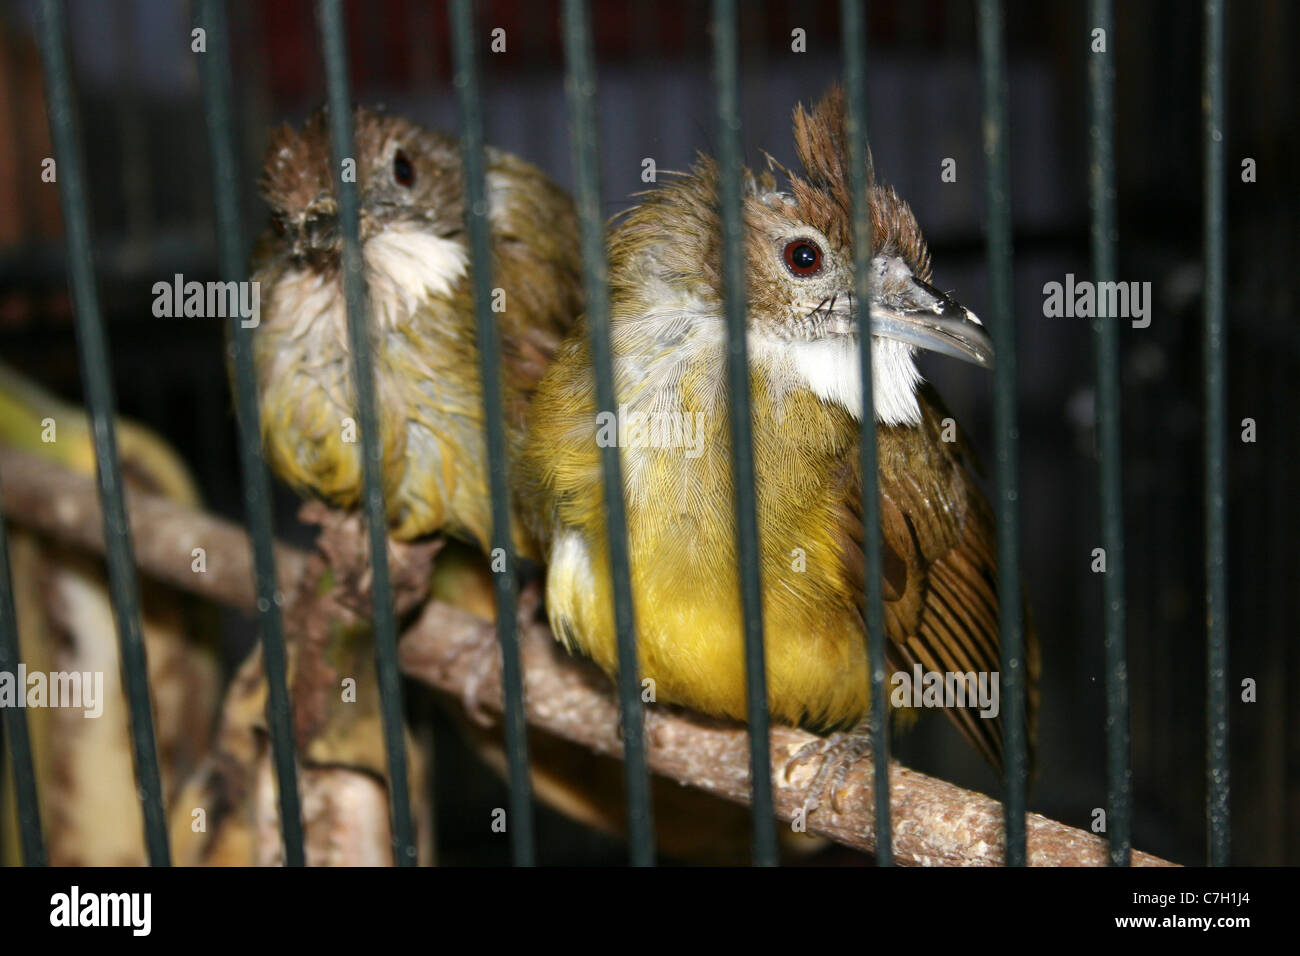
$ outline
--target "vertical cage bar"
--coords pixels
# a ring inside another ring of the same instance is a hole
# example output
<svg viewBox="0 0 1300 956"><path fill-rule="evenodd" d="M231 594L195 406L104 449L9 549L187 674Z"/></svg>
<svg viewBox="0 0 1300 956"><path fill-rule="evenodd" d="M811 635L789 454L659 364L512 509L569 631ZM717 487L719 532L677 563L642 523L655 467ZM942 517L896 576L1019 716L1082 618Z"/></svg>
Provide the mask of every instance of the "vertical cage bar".
<svg viewBox="0 0 1300 956"><path fill-rule="evenodd" d="M118 634L125 693L127 697L137 785L143 813L145 841L150 862L156 866L169 865L169 850L151 705L146 654L140 622L137 580L115 440L113 388L108 366L109 354L97 297L82 157L72 100L71 79L65 39L65 11L61 0L40 0L40 39L49 114L68 249L68 261L82 379L93 433L110 590Z"/></svg>
<svg viewBox="0 0 1300 956"><path fill-rule="evenodd" d="M523 681L517 634L516 579L517 570L511 528L508 463L504 425L499 334L491 308L492 288L492 256L484 152L483 114L474 49L474 29L469 0L453 0L450 9L454 79L460 111L467 226L470 236L477 336L479 350L492 516L492 551L506 556L504 571L494 573L498 634L502 650L504 697L504 718L509 770L510 834L515 865L532 866L535 862L534 826L528 758Z"/></svg>
<svg viewBox="0 0 1300 956"><path fill-rule="evenodd" d="M1206 0L1204 6L1205 52L1203 85L1204 151L1204 249L1205 261L1204 372L1206 396L1205 472L1207 671L1207 809L1208 857L1210 865L1223 866L1230 862L1228 679L1227 671L1226 464L1226 343L1225 339L1226 229L1224 134L1225 116L1225 32L1223 0Z"/></svg>
<svg viewBox="0 0 1300 956"><path fill-rule="evenodd" d="M1112 865L1128 866L1131 858L1131 821L1132 811L1123 512L1121 398L1119 371L1119 316L1100 316L1092 321L1096 347L1097 427L1102 535L1107 570L1103 578L1106 665L1108 798L1107 827ZM1114 148L1115 39L1112 0L1091 0L1089 28L1104 30L1106 51L1088 54L1089 109L1091 238L1094 280L1102 284L1116 281L1116 194Z"/></svg>
<svg viewBox="0 0 1300 956"><path fill-rule="evenodd" d="M20 840L24 864L28 866L44 866L48 862L43 839L35 774L25 709L20 706L0 707L0 714L3 718L3 730L11 753ZM0 497L0 672L16 673L21 659L6 530L3 514L2 497Z"/></svg>
<svg viewBox="0 0 1300 956"><path fill-rule="evenodd" d="M1027 758L1024 701L1023 612L1020 593L1018 438L1016 395L1015 318L1013 302L1011 216L1008 154L1007 87L1002 10L1000 0L980 0L978 16L986 191L991 316L989 326L996 356L994 414L998 466L997 497L1000 633L1004 729L1004 799L1007 865L1025 865Z"/></svg>
<svg viewBox="0 0 1300 956"><path fill-rule="evenodd" d="M853 206L855 295L858 301L860 362L863 391L860 440L862 483L863 548L866 571L866 634L871 683L872 717L871 721L875 806L876 859L879 866L893 865L889 772L889 716L883 611L877 445L872 376L872 337L870 333L870 270L872 235L867 157L868 139L867 134L865 0L841 0L847 103L846 121Z"/></svg>
<svg viewBox="0 0 1300 956"><path fill-rule="evenodd" d="M261 453L260 418L250 332L238 315L228 319L227 348L235 373L235 395L244 501L253 554L264 666L269 694L267 713L279 794L280 817L286 865L304 866L303 829L297 779L282 616L283 594L278 590L273 545L274 522L268 473ZM195 7L196 23L206 32L207 52L198 58L212 170L220 275L225 282L247 280L236 128L233 113L225 0L198 0Z"/></svg>
<svg viewBox="0 0 1300 956"><path fill-rule="evenodd" d="M339 191L339 219L344 242L342 255L350 347L352 354L362 443L365 516L369 534L376 661L382 720L389 775L389 795L394 858L398 866L414 866L418 860L414 840L404 736L402 696L396 644L396 628L387 555L387 523L384 499L382 449L377 410L369 330L368 301L359 234L359 204L356 183L338 175L345 158L355 157L344 21L340 0L319 0L318 9L327 84L329 120L334 167Z"/></svg>
<svg viewBox="0 0 1300 956"><path fill-rule="evenodd" d="M716 73L719 156L718 184L723 238L723 274L728 334L728 360L738 556L744 624L747 707L751 752L753 864L771 866L778 862L771 782L770 723L767 698L753 448L746 329L747 297L742 209L738 39L736 0L714 0L712 8L714 52Z"/></svg>
<svg viewBox="0 0 1300 956"><path fill-rule="evenodd" d="M599 173L599 148L596 106L596 80L587 0L565 0L563 9L567 72L566 84L572 118L572 142L587 305L586 311L598 409L611 415L617 409L612 362L608 276ZM618 646L619 673L618 684L624 750L630 854L632 865L652 865L655 857L654 832L639 685L639 675L620 451L616 443L601 448L606 524Z"/></svg>

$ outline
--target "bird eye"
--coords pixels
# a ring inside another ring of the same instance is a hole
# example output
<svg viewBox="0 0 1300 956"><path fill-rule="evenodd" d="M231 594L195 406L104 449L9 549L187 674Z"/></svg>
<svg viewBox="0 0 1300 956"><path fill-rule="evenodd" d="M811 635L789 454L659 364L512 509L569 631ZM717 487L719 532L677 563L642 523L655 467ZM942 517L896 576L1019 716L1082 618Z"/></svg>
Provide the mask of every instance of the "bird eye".
<svg viewBox="0 0 1300 956"><path fill-rule="evenodd" d="M282 236L285 235L286 229L285 224L279 215L272 215L270 222L272 227L277 234Z"/></svg>
<svg viewBox="0 0 1300 956"><path fill-rule="evenodd" d="M394 156L393 163L393 178L396 184L408 188L414 185L415 177L415 170L406 154L402 151L398 151Z"/></svg>
<svg viewBox="0 0 1300 956"><path fill-rule="evenodd" d="M789 242L784 249L784 261L791 272L798 277L811 277L820 272L822 267L822 251L818 245L808 239L799 239Z"/></svg>

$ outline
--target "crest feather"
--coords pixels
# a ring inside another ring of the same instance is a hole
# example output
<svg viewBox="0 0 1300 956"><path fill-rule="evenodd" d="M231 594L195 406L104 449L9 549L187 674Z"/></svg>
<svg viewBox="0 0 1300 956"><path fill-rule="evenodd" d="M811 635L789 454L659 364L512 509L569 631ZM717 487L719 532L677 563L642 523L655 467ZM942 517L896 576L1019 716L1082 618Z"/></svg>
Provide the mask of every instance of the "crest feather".
<svg viewBox="0 0 1300 956"><path fill-rule="evenodd" d="M791 177L792 191L802 214L835 243L847 246L852 239L851 196L848 165L848 152L843 89L835 83L810 111L800 103L793 113L793 128L796 153L806 175ZM869 184L871 163L868 157Z"/></svg>
<svg viewBox="0 0 1300 956"><path fill-rule="evenodd" d="M850 178L845 96L842 86L836 82L809 111L801 104L795 108L793 119L795 147L805 176L791 176L792 192L801 215L838 245L848 248L852 245L852 194ZM866 177L871 214L873 254L885 251L903 256L918 277L928 282L930 275L929 253L910 207L889 187L876 183L872 156L868 147L866 158Z"/></svg>

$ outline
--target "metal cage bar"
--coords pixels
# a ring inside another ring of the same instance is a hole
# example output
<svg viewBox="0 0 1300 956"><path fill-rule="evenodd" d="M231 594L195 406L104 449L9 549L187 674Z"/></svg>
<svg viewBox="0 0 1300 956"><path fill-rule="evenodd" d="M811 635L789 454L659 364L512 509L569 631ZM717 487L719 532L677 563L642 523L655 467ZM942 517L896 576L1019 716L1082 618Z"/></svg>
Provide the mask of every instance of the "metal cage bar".
<svg viewBox="0 0 1300 956"><path fill-rule="evenodd" d="M114 398L97 291L81 150L73 104L62 0L39 0L40 40L63 211L80 363L94 439L109 577L149 861L164 866L169 856L136 576L114 431ZM998 357L994 403L998 466L999 593L1005 725L1006 863L1026 863L1025 829L1028 752L1024 705L1024 626L1020 584L1018 441L1006 73L1001 2L978 0L992 338ZM1204 312L1207 719L1207 830L1209 863L1224 866L1230 859L1226 539L1226 350L1225 29L1223 0L1204 0ZM776 863L746 323L736 0L712 0L713 22L733 459L751 754L755 864ZM339 177L345 289L362 435L366 509L373 574L376 655L387 758L394 859L400 866L416 863L407 774L376 407L355 182ZM1128 864L1131 851L1132 805L1126 654L1118 327L1113 316L1095 321L1102 530L1110 569L1105 578L1108 805L1112 864ZM280 593L276 589L268 476L260 454L255 385L247 332L232 318L231 353L236 370L242 468L256 571L286 862L302 863L302 826L294 766ZM515 611L516 600L498 335L490 310L490 273L479 268L474 280L493 515L493 546L508 557L496 584L499 636L503 645L514 860L530 865L535 849ZM599 405L614 408L604 227L600 216L594 62L587 2L564 0L564 27L586 289ZM620 700L626 751L632 862L653 863L654 837L637 680L634 618L619 453L616 446L602 451L620 660ZM221 275L234 279L245 273L224 11L222 0L199 0L196 12L212 46L201 67L213 170ZM1116 270L1113 49L1089 60L1091 242L1095 280L1113 282ZM491 262L481 104L470 0L453 0L450 11L464 153L468 229L475 263ZM865 18L862 3L842 0L857 294L863 309L869 301ZM881 634L880 545L869 334L862 334L860 355L863 378L862 462L868 634ZM317 0L336 164L354 152L341 0ZM24 863L45 863L32 753L23 710L6 707L3 724L13 760ZM883 641L870 642L876 795L886 795L889 753ZM0 667L17 663L19 650L5 526L0 518ZM890 804L876 800L877 860L891 863ZM1112 0L1091 0L1091 20L1114 42Z"/></svg>
<svg viewBox="0 0 1300 956"><path fill-rule="evenodd" d="M1132 804L1124 551L1121 394L1119 372L1119 316L1101 316L1092 321L1096 351L1097 410L1096 415L1102 540L1106 557L1106 572L1103 578L1106 672L1107 734L1107 831L1112 865L1130 865ZM1115 282L1117 237L1114 138L1115 37L1112 0L1091 0L1089 27L1104 30L1106 50L1091 53L1088 65L1089 110L1091 237L1094 280L1098 283Z"/></svg>
<svg viewBox="0 0 1300 956"><path fill-rule="evenodd" d="M865 603L867 650L871 684L871 723L875 805L876 859L879 866L893 865L889 772L890 751L884 621L877 436L873 396L872 337L870 333L870 264L873 240L868 189L867 136L865 0L842 0L841 9L847 107L846 128L848 137L854 241L855 294L858 300L860 364L863 396L860 423L861 498L866 588Z"/></svg>
<svg viewBox="0 0 1300 956"><path fill-rule="evenodd" d="M737 546L744 624L747 709L751 755L751 808L753 828L753 863L762 866L776 866L778 858L771 777L770 724L767 696L749 376L746 329L747 296L744 252L737 18L736 0L714 0L712 8L714 53L717 89L718 183L723 241L723 280L727 326L728 373L736 516Z"/></svg>
<svg viewBox="0 0 1300 956"><path fill-rule="evenodd" d="M228 319L227 349L234 370L241 469L248 529L252 545L264 666L268 688L268 722L277 781L285 864L304 866L303 827L297 779L282 611L284 596L278 588L273 545L273 513L269 478L261 450L260 419L250 331L237 314ZM212 169L219 267L223 281L246 280L247 265L240 200L241 192L230 79L230 61L224 0L198 0L195 7L196 23L206 31L207 53L198 58Z"/></svg>
<svg viewBox="0 0 1300 956"><path fill-rule="evenodd" d="M125 506L115 435L113 390L108 363L108 350L98 301L81 150L73 104L65 34L65 12L62 0L40 0L39 34L51 132L58 169L58 182L67 237L69 280L73 299L80 366L93 433L111 599L118 633L124 689L128 702L136 778L143 813L145 842L151 864L168 865L169 849L152 712L145 646L141 631L138 582Z"/></svg>
<svg viewBox="0 0 1300 956"><path fill-rule="evenodd" d="M460 114L466 200L466 222L470 240L477 337L479 351L492 517L492 554L505 556L504 570L493 573L497 618L497 632L503 653L504 718L509 772L510 812L508 828L515 865L530 866L535 863L535 843L521 665L517 635L516 562L512 538L507 449L504 427L499 334L491 307L492 290L490 225L484 159L483 113L474 50L475 37L469 0L453 0L450 6L454 76Z"/></svg>
<svg viewBox="0 0 1300 956"><path fill-rule="evenodd" d="M617 408L613 373L607 262L599 174L599 145L596 106L596 82L588 0L564 0L563 17L567 69L566 84L572 120L571 133L586 296L586 312L598 410L612 415ZM655 858L655 840L639 685L639 673L620 450L615 442L601 448L607 537L618 647L619 674L618 684L624 753L630 859L633 865L652 865Z"/></svg>
<svg viewBox="0 0 1300 956"><path fill-rule="evenodd" d="M987 241L990 277L990 331L997 359L994 396L997 468L998 587L1004 729L1004 806L1006 826L1005 864L1026 864L1027 751L1024 702L1024 653L1019 550L1019 484L1016 391L1015 320L1012 279L1012 233L1008 155L1007 88L1002 6L999 0L980 0L978 17L987 215Z"/></svg>
<svg viewBox="0 0 1300 956"><path fill-rule="evenodd" d="M387 529L382 470L383 464L369 334L368 300L359 235L359 206L356 183L339 174L339 220L343 237L342 259L349 334L362 441L364 508L369 533L375 649L383 730L389 777L388 784L394 859L398 866L413 866L418 861L412 819L404 736L402 694L396 644L396 627L387 554ZM326 75L332 151L335 170L341 170L344 159L355 156L345 31L340 0L318 0L318 13Z"/></svg>
<svg viewBox="0 0 1300 956"><path fill-rule="evenodd" d="M24 708L15 707L0 707L1 724L12 756L12 768L23 863L28 866L44 866L48 862L42 830L32 750ZM21 658L7 539L0 488L0 672L13 668L15 674Z"/></svg>
<svg viewBox="0 0 1300 956"><path fill-rule="evenodd" d="M1204 157L1204 244L1205 266L1204 292L1205 470L1205 513L1207 660L1207 815L1209 864L1222 867L1230 863L1229 742L1227 651L1226 485L1226 361L1225 320L1226 261L1225 126L1225 29L1223 0L1206 0L1204 7L1205 50L1203 83Z"/></svg>

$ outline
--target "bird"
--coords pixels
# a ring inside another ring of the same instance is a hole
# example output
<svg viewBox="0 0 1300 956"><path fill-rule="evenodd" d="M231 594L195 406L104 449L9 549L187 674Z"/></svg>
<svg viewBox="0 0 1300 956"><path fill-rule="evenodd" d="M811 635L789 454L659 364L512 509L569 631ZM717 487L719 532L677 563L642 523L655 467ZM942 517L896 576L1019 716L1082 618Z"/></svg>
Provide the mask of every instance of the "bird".
<svg viewBox="0 0 1300 956"><path fill-rule="evenodd" d="M459 146L452 137L423 129L403 118L360 107L354 113L363 251L368 281L390 538L408 542L441 531L453 536L438 553L429 585L430 596L493 621L493 570L483 558L491 533L468 242L464 230L465 203ZM359 445L345 441L347 423L355 414L342 284L337 185L330 156L328 113L321 109L300 129L282 126L270 138L260 185L270 218L254 252L253 278L260 283L260 322L252 331L263 443L274 472L300 492L341 510L354 507L362 491ZM500 317L509 453L514 460L522 450L530 399L545 367L584 306L576 217L571 199L539 170L513 155L487 148L494 284L504 292L506 310ZM540 800L588 826L615 831L622 821L620 779L598 755L576 745L539 737L531 742L531 780ZM658 789L660 849L685 858L705 829L719 837L706 848L707 859L739 860L749 841L744 811L720 800L666 784ZM504 774L501 733L462 719L457 721L475 752ZM476 667L485 673L498 665L496 640L475 649ZM541 557L523 523L516 521L515 549L524 557ZM475 695L467 688L463 705L470 715L480 714Z"/></svg>
<svg viewBox="0 0 1300 956"><path fill-rule="evenodd" d="M803 169L793 173L769 157L766 171L745 170L742 180L749 368L768 701L771 718L821 734L822 767L809 789L835 785L869 748L871 692L865 640L884 639L889 666L899 672L988 673L999 669L996 531L971 448L914 362L921 348L991 368L992 343L977 317L933 285L929 251L911 208L876 176L869 156L871 302L856 302L848 154L842 87L834 86L811 108L795 107L793 141ZM561 346L534 397L522 477L529 524L545 552L547 612L553 632L570 651L588 656L612 676L618 669L600 458L602 439L620 445L640 678L656 700L736 721L747 718L743 632L735 527L717 166L703 153L689 171L666 178L614 222L608 238L610 313L617 430L596 410L584 317ZM859 436L862 406L858 336L869 323L879 487L884 635L865 635L862 494ZM967 705L945 711L973 746L996 766L1002 759L1001 721ZM1031 724L1036 703L1037 646L1031 632L1026 656Z"/></svg>
<svg viewBox="0 0 1300 956"><path fill-rule="evenodd" d="M487 550L492 534L474 303L464 184L460 146L453 136L426 129L399 115L358 106L353 115L362 254L366 276L387 515L390 538L401 543L443 532ZM259 284L259 314L252 338L263 445L273 471L300 492L342 509L353 508L362 496L362 468L341 264L338 181L330 150L328 112L322 107L300 128L284 125L271 133L259 186L271 215L253 253L252 279ZM583 307L576 216L571 198L539 169L507 152L486 148L486 183L492 252L493 312L500 334L507 449L512 458L522 450L530 396L555 349ZM516 526L515 551L528 557L535 549Z"/></svg>

